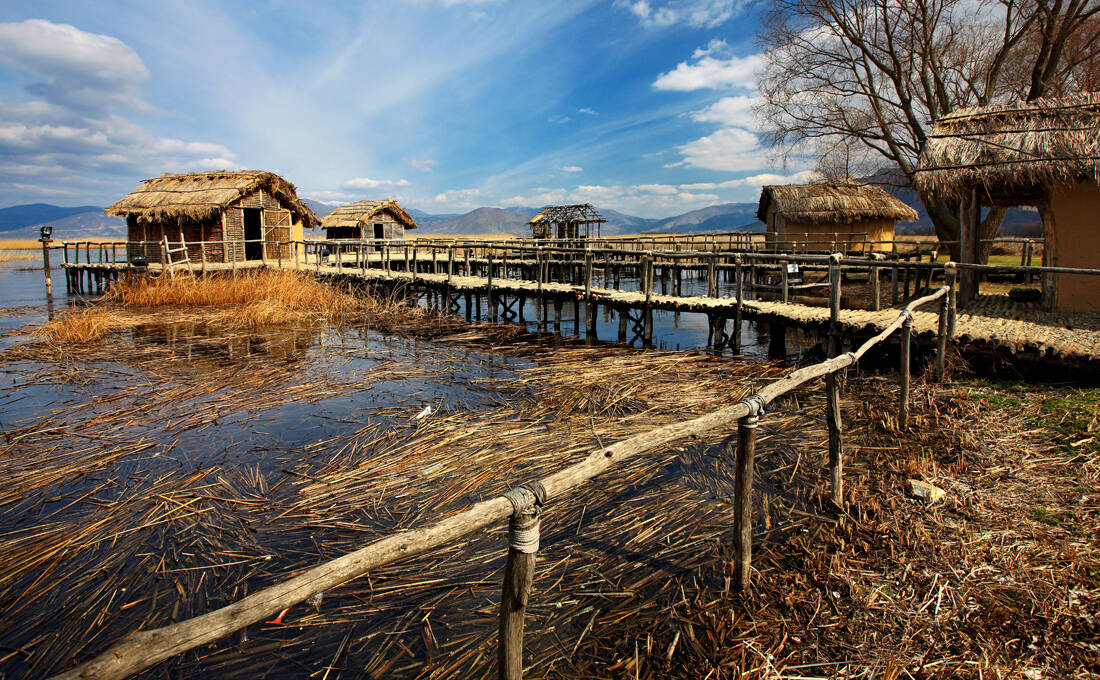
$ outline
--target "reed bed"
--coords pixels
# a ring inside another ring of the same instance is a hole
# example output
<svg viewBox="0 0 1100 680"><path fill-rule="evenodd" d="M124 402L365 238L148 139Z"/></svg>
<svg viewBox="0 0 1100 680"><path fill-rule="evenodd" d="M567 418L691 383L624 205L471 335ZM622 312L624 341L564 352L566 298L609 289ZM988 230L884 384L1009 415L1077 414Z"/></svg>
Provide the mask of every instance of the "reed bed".
<svg viewBox="0 0 1100 680"><path fill-rule="evenodd" d="M41 256L32 252L10 251L4 251L0 250L0 264L14 263L29 262L39 260Z"/></svg>
<svg viewBox="0 0 1100 680"><path fill-rule="evenodd" d="M156 626L217 607L390 532L404 530L571 463L595 446L728 405L785 372L781 366L722 360L714 356L518 341L519 330L489 326L465 327L435 342L329 334L306 337L307 348L277 353L279 331L268 330L233 359L225 355L234 340L178 330L146 342L117 335L52 359L41 342L8 350L8 362L26 364L0 392L2 408L44 398L49 410L4 428L0 470L13 480L0 499L0 674L40 678L92 655L134 628ZM746 595L731 592L733 461L721 435L700 438L639 459L547 507L527 635L528 676L556 678L999 677L1083 677L1098 670L1092 614L1100 603L1097 581L1100 475L1087 434L1052 437L1033 420L1041 409L958 388L917 385L910 431L900 433L893 419L897 389L885 379L855 375L845 386L848 509L828 510L823 398L814 389L774 404L759 431L754 589ZM421 558L388 566L269 623L165 663L147 674L240 677L480 678L494 676L496 615L506 542L503 525ZM948 499L930 507L905 497L904 482L917 476L946 488Z"/></svg>
<svg viewBox="0 0 1100 680"><path fill-rule="evenodd" d="M344 292L305 273L288 270L255 270L238 273L225 273L202 277L187 275L131 278L120 282L99 299L85 308L66 311L37 331L38 338L54 343L86 343L99 340L111 333L140 324L200 319L228 330L296 325L313 326L320 323L339 324L370 320L380 324L410 324L425 320L426 311L398 300Z"/></svg>

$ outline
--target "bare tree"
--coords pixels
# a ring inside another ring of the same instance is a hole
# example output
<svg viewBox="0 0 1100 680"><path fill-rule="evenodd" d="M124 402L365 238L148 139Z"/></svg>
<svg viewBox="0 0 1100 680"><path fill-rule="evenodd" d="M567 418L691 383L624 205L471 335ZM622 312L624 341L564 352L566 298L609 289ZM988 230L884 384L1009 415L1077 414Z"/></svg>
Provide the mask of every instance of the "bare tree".
<svg viewBox="0 0 1100 680"><path fill-rule="evenodd" d="M897 167L910 182L932 121L959 107L989 104L1012 99L1034 99L1061 91L1086 64L1095 64L1100 38L1095 22L1100 13L1100 0L772 0L758 37L766 56L760 86L761 102L758 111L763 121L767 140L778 147L791 148L830 139L853 140ZM941 241L959 241L958 205L937 196L920 196ZM995 237L1004 216L1004 209L991 209L979 227L980 239ZM988 260L988 247L978 251L979 262Z"/></svg>

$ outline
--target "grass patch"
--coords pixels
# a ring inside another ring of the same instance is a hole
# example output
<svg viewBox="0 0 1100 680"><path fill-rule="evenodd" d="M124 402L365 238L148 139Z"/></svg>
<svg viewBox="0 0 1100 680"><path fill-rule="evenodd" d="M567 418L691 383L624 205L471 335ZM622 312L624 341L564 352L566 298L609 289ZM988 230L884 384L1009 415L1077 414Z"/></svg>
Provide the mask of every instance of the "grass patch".
<svg viewBox="0 0 1100 680"><path fill-rule="evenodd" d="M41 241L36 238L8 238L6 239L0 239L0 250L41 250L42 245ZM119 243L125 240L121 238L93 237L80 237L80 238L65 239L71 243L76 241L98 243ZM53 240L50 245L58 245L63 242L59 240Z"/></svg>
<svg viewBox="0 0 1100 680"><path fill-rule="evenodd" d="M232 274L219 274L201 278L189 276L146 278L120 282L91 306L62 313L59 317L35 331L41 339L59 343L86 343L101 339L110 333L142 323L184 320L198 315L202 321L230 330L285 326L310 326L320 322L339 324L367 318L383 325L395 325L427 316L422 308L406 306L403 302L345 293L302 272L257 270Z"/></svg>
<svg viewBox="0 0 1100 680"><path fill-rule="evenodd" d="M7 252L0 252L0 264L6 263L23 262L35 261L40 259L42 255L31 252L19 251L11 251Z"/></svg>

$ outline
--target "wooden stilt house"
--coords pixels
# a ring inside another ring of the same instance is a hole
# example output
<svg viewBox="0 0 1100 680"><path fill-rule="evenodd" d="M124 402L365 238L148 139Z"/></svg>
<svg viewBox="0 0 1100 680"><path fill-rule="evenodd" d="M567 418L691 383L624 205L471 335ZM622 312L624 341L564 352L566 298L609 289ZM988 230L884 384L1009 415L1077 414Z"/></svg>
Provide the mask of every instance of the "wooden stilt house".
<svg viewBox="0 0 1100 680"><path fill-rule="evenodd" d="M872 249L877 250L889 249L894 240L895 221L914 221L919 218L915 210L877 186L854 183L838 184L772 185L762 187L757 216L766 224L766 241L780 249L836 250L843 251Z"/></svg>
<svg viewBox="0 0 1100 680"><path fill-rule="evenodd" d="M358 201L341 206L321 220L325 233L325 238L330 240L395 239L404 238L406 230L418 228L412 217L395 200L377 200L375 201Z"/></svg>
<svg viewBox="0 0 1100 680"><path fill-rule="evenodd" d="M600 226L607 221L592 205L588 204L552 206L543 209L529 220L533 238L540 239L566 241L576 241L585 240L591 237L600 238Z"/></svg>
<svg viewBox="0 0 1100 680"><path fill-rule="evenodd" d="M956 110L936 122L926 141L915 180L919 190L960 204L960 261L974 262L978 247L977 219L983 206L1037 206L1044 223L1044 266L1100 269L1100 228L1096 225L1100 211L1100 92L1065 98ZM1100 276L1047 274L1043 278L1044 306L1050 310L1100 312ZM959 292L963 300L977 294L977 280L971 270L964 270Z"/></svg>
<svg viewBox="0 0 1100 680"><path fill-rule="evenodd" d="M126 217L130 257L142 255L152 262L163 262L165 238L173 250L185 243L190 261L226 262L288 258L293 251L287 242L303 239L303 228L313 229L320 222L312 210L297 197L294 185L273 173L264 171L209 171L181 174L167 174L148 180L128 195L106 209L106 213Z"/></svg>

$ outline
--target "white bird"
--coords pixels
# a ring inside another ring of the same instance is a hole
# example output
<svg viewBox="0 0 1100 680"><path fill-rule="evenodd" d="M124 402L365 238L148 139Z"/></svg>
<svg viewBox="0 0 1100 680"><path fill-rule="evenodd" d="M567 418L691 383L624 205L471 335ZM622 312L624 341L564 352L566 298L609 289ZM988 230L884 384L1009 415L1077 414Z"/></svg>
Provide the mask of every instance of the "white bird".
<svg viewBox="0 0 1100 680"><path fill-rule="evenodd" d="M414 417L414 420L421 420L432 414L432 408L430 404L425 406L423 410Z"/></svg>

